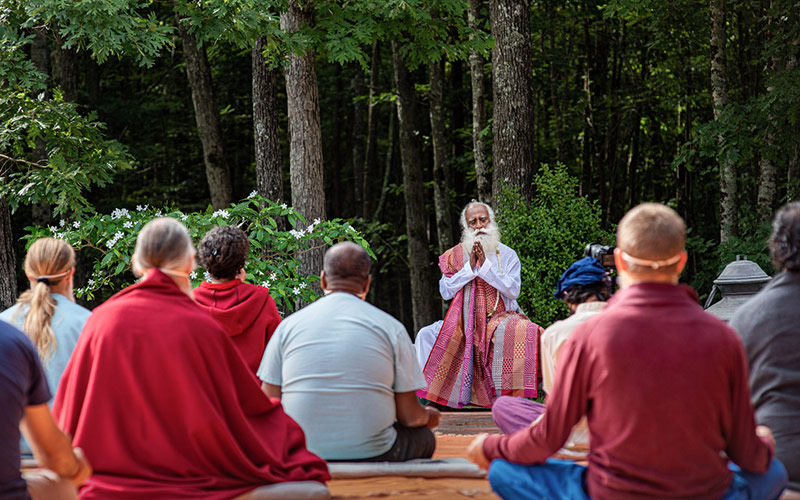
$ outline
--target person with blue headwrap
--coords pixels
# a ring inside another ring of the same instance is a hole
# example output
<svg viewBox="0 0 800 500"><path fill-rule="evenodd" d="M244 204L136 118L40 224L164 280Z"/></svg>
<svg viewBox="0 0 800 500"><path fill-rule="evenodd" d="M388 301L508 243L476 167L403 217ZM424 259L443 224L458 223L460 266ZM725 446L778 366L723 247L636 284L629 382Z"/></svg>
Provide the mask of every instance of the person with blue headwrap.
<svg viewBox="0 0 800 500"><path fill-rule="evenodd" d="M557 360L561 347L575 329L590 317L601 312L612 292L611 280L602 265L593 257L584 257L570 265L563 273L558 281L555 298L565 301L572 314L569 318L554 323L544 331L540 341L540 357L542 365L543 385L545 392L549 394L553 386ZM497 427L507 435L530 425L544 412L545 405L519 397L502 396L492 406L492 415ZM584 417L575 427L564 448L580 457L588 451L588 431Z"/></svg>

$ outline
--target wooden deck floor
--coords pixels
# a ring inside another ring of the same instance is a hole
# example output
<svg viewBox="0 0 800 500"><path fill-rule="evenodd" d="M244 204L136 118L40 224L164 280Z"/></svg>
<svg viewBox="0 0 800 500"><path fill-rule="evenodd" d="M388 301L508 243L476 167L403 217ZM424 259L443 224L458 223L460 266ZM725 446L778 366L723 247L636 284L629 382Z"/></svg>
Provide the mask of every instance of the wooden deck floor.
<svg viewBox="0 0 800 500"><path fill-rule="evenodd" d="M327 483L334 500L349 500L371 498L396 498L402 500L464 499L495 500L499 498L492 493L488 481L484 479L447 478L435 479L384 477L344 480L333 480ZM441 421L436 433L437 448L433 458L466 457L466 448L477 433L484 432L499 432L492 422L490 411L460 411L458 412L443 412Z"/></svg>

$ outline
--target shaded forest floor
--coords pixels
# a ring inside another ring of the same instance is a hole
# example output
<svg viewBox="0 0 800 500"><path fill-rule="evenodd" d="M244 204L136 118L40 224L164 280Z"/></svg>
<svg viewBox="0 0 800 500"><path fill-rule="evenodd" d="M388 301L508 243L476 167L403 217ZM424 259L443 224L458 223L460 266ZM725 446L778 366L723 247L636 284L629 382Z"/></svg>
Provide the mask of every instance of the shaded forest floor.
<svg viewBox="0 0 800 500"><path fill-rule="evenodd" d="M499 497L492 493L487 479L452 478L438 478L434 479L406 477L384 477L333 480L327 483L334 500L346 500L370 498L396 498L404 500L460 499L497 500ZM437 447L433 458L446 458L459 457L466 458L466 448L475 436L482 432L499 432L492 420L490 411L442 412L440 425L436 430Z"/></svg>

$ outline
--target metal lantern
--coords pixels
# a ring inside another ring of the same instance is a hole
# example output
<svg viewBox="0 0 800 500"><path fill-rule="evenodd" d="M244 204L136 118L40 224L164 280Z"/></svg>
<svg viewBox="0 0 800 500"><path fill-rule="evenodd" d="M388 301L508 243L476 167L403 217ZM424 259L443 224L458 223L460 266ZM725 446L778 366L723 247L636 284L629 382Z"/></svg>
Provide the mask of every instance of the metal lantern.
<svg viewBox="0 0 800 500"><path fill-rule="evenodd" d="M750 261L743 255L737 255L736 260L728 264L715 281L705 305L705 309L726 322L730 320L738 308L758 292L771 278L754 262ZM722 299L710 306L717 290L721 291Z"/></svg>

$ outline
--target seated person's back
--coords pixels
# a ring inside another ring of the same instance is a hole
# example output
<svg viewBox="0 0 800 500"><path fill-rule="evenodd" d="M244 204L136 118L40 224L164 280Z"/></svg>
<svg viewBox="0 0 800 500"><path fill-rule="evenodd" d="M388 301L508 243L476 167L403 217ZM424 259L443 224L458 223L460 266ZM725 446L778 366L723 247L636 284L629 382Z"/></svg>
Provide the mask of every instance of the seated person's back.
<svg viewBox="0 0 800 500"><path fill-rule="evenodd" d="M277 387L279 396L287 413L299 423L306 433L308 448L328 460L370 459L386 453L397 439L398 429L394 425L397 420L396 393L412 393L425 385L412 345L403 325L388 314L367 303L357 294L338 290L333 280L330 289L323 273L322 288L333 292L285 319L279 326L268 345L258 374L266 387ZM335 246L326 255L326 273L330 254L339 250L364 251L355 245ZM426 425L425 410L413 399L424 419L417 427ZM368 273L369 257L364 253L366 268Z"/></svg>
<svg viewBox="0 0 800 500"><path fill-rule="evenodd" d="M305 448L302 430L259 390L255 379L232 342L217 323L191 299L192 244L187 231L177 220L164 218L150 221L139 234L132 267L145 278L117 294L95 310L89 319L62 381L54 406L61 427L74 436L75 441L98 466L81 494L83 499L184 498L229 499L267 484L291 481L325 481L328 477L325 463Z"/></svg>

